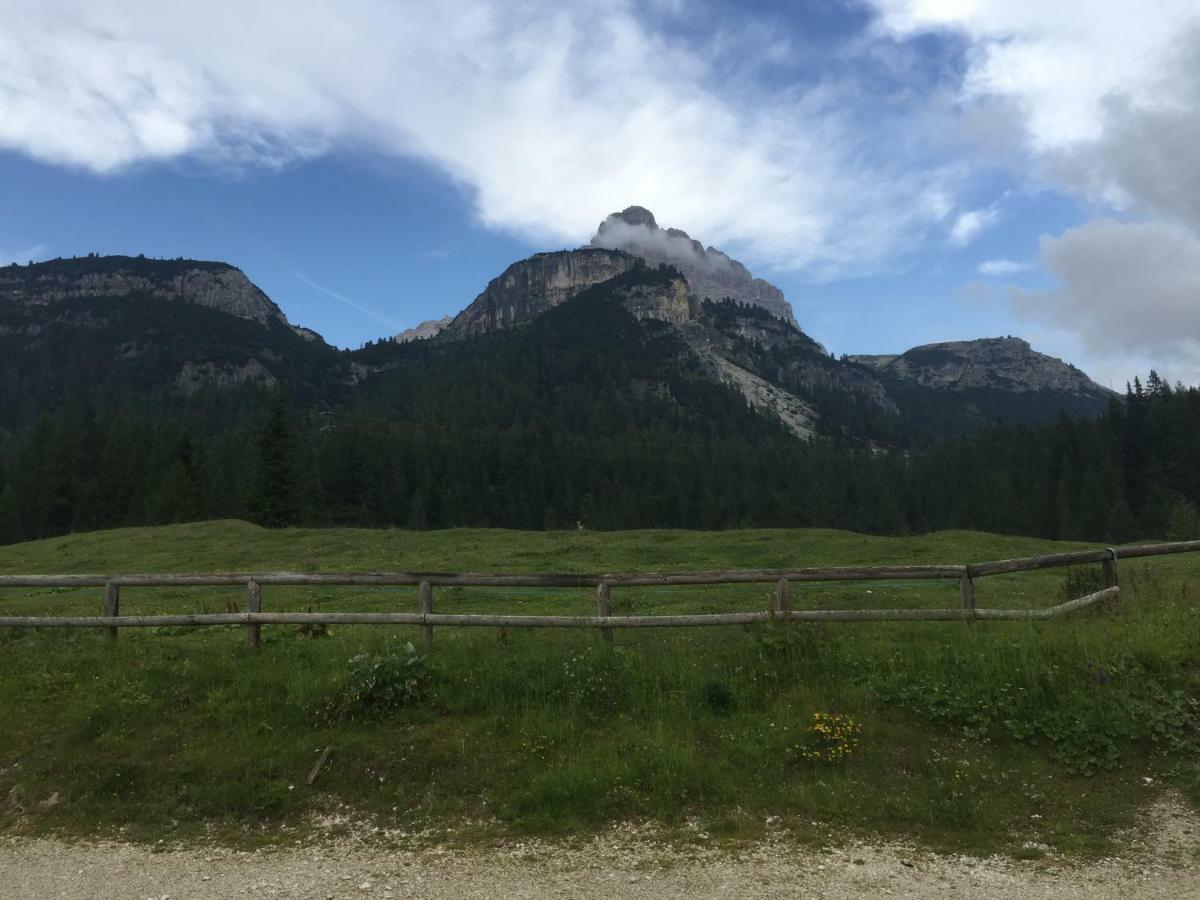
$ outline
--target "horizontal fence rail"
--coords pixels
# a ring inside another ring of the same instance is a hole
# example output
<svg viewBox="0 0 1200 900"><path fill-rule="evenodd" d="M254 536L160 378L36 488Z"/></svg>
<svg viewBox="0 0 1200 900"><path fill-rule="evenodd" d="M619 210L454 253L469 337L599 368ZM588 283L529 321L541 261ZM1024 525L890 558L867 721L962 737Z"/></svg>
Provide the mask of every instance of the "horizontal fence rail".
<svg viewBox="0 0 1200 900"><path fill-rule="evenodd" d="M613 629L737 625L777 622L856 622L1046 620L1119 597L1117 560L1200 551L1200 541L1119 547L962 565L872 566L613 574L486 574L375 572L320 573L294 572L76 575L0 575L0 588L104 588L104 615L94 616L0 616L0 627L41 628L105 628L114 639L121 627L246 626L248 645L259 647L262 625L395 625L420 627L423 641L428 645L435 626L467 627L598 628L610 642ZM792 610L792 583L844 581L890 581L907 579L959 581L960 606L948 609ZM610 613L612 588L720 584L774 584L772 603L765 611L702 614L614 616ZM451 614L433 612L434 586L561 588L592 588L596 590L596 616ZM1047 608L1029 610L978 608L973 597L975 578L1094 563L1102 564L1106 587L1098 592ZM262 612L263 586L414 586L418 588L418 612ZM246 612L187 614L121 615L120 588L208 587L237 586L246 588Z"/></svg>
<svg viewBox="0 0 1200 900"><path fill-rule="evenodd" d="M100 587L112 584L122 587L237 586L253 581L264 585L420 586L423 582L435 586L509 587L593 587L603 580L613 587L772 583L782 579L793 581L826 581L928 579L958 579L967 573L967 566L883 566L879 567L834 567L787 570L743 570L666 573L600 574L545 574L523 575L376 572L314 573L281 572L245 573L86 575L0 575L0 587Z"/></svg>
<svg viewBox="0 0 1200 900"><path fill-rule="evenodd" d="M970 610L954 609L877 610L799 610L783 613L770 611L715 614L640 616L593 616L388 613L311 613L307 612L190 614L178 615L50 617L0 617L0 626L28 627L136 627L222 625L380 624L432 626L544 627L583 628L629 628L703 626L764 623L771 621L953 621L973 618ZM1118 596L1119 588L1108 589L1043 610L1010 610L976 609L973 617L987 619L1047 619Z"/></svg>
<svg viewBox="0 0 1200 900"><path fill-rule="evenodd" d="M973 578L977 577L1031 571L1041 569L1111 561L1116 557L1130 559L1200 551L1200 541L1190 541L1157 544L1129 546L980 563L966 566L967 574Z"/></svg>

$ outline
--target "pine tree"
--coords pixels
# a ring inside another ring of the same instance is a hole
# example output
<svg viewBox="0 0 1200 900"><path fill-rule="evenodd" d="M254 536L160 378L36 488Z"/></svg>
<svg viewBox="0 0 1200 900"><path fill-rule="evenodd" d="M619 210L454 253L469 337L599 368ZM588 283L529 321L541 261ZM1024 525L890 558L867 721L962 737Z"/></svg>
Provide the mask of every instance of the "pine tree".
<svg viewBox="0 0 1200 900"><path fill-rule="evenodd" d="M1154 398L1161 397L1163 392L1164 383L1156 371L1157 370L1151 369L1148 376L1146 386L1146 392L1149 396Z"/></svg>
<svg viewBox="0 0 1200 900"><path fill-rule="evenodd" d="M1195 504L1185 498L1178 498L1172 508L1169 517L1167 532L1168 539L1172 541L1185 541L1200 540L1200 511Z"/></svg>
<svg viewBox="0 0 1200 900"><path fill-rule="evenodd" d="M1110 510L1105 538L1114 544L1124 544L1137 538L1137 525L1136 520L1128 504L1123 500L1119 500Z"/></svg>
<svg viewBox="0 0 1200 900"><path fill-rule="evenodd" d="M428 521L426 513L426 505L423 494L418 490L414 495L409 507L409 511L405 524L405 528L409 530L424 530L428 528Z"/></svg>
<svg viewBox="0 0 1200 900"><path fill-rule="evenodd" d="M896 492L889 488L884 494L879 504L878 514L874 526L880 533L888 535L903 535L907 533L907 523L903 508Z"/></svg>
<svg viewBox="0 0 1200 900"><path fill-rule="evenodd" d="M288 402L283 392L276 392L271 399L265 424L258 438L259 458L259 478L254 512L259 523L267 527L283 527L295 524L299 518L300 507L296 466L296 437L290 419Z"/></svg>
<svg viewBox="0 0 1200 900"><path fill-rule="evenodd" d="M0 545L19 542L25 538L16 493L11 486L7 486L0 493Z"/></svg>

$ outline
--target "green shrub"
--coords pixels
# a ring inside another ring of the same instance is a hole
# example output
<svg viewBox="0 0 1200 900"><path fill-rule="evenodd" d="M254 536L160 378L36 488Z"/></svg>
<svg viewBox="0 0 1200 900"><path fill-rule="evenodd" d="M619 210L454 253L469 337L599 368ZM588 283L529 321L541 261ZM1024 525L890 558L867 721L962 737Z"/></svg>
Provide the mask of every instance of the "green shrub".
<svg viewBox="0 0 1200 900"><path fill-rule="evenodd" d="M1093 594L1103 590L1106 586L1103 570L1097 565L1075 566L1067 569L1064 578L1061 592L1064 602Z"/></svg>
<svg viewBox="0 0 1200 900"><path fill-rule="evenodd" d="M719 715L726 715L733 711L736 704L732 690L724 682L716 681L710 681L705 683L701 691L701 698L704 705L710 712Z"/></svg>
<svg viewBox="0 0 1200 900"><path fill-rule="evenodd" d="M315 639L331 637L334 631L325 623L302 623L297 626L296 631L297 635L304 638ZM313 604L308 606L307 611L311 613L320 611L318 605Z"/></svg>
<svg viewBox="0 0 1200 900"><path fill-rule="evenodd" d="M1113 662L1090 663L1072 673L1064 670L1060 680L1051 685L1014 683L982 684L979 680L959 677L942 682L924 678L884 692L884 699L922 715L941 726L957 727L965 738L982 743L1005 738L1026 743L1047 742L1053 755L1073 774L1089 775L1119 766L1123 753L1140 743L1165 753L1195 752L1200 734L1200 701L1181 690L1168 688L1147 668L1130 658Z"/></svg>
<svg viewBox="0 0 1200 900"><path fill-rule="evenodd" d="M397 710L417 704L427 696L431 679L425 656L418 653L411 642L406 642L402 647L390 642L380 653L362 653L349 660L349 672L336 698L327 703L328 717L332 720L363 714L375 716L384 716Z"/></svg>

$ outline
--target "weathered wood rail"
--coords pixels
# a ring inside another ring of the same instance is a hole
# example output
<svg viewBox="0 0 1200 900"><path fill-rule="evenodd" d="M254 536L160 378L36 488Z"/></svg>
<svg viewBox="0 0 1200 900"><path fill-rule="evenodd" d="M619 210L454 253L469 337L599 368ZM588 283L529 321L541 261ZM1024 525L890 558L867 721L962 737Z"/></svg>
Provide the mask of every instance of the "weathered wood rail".
<svg viewBox="0 0 1200 900"><path fill-rule="evenodd" d="M286 572L240 573L73 575L0 575L0 588L104 588L104 614L97 616L0 616L0 627L45 628L67 627L103 628L115 639L121 627L237 625L246 627L248 645L258 647L263 625L312 625L357 624L419 626L423 642L431 642L434 626L598 628L610 643L614 629L709 626L782 622L835 622L1041 620L1063 615L1119 596L1117 560L1200 551L1200 541L1118 547L961 565L882 566L614 574L478 574L380 572L358 573L308 573ZM864 609L798 610L791 608L793 583L841 581L890 581L907 579L959 581L960 606L946 609ZM612 588L717 584L775 584L772 604L764 611L704 614L629 616L611 614ZM433 588L439 586L562 588L595 588L596 616L451 614L433 612ZM1105 589L1052 607L1028 610L979 608L975 605L974 582L981 577L1098 563L1104 568ZM417 586L418 612L262 612L263 587L292 585L369 586ZM245 613L121 615L120 604L122 587L152 588L195 586L243 586L247 593Z"/></svg>

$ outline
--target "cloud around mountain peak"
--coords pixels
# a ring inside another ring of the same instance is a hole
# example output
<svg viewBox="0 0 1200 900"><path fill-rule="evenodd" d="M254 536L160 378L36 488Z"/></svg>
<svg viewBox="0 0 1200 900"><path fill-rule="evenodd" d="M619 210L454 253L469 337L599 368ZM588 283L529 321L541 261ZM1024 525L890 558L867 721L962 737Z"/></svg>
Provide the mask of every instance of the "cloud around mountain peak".
<svg viewBox="0 0 1200 900"><path fill-rule="evenodd" d="M696 295L716 300L730 298L766 308L775 315L794 324L793 312L780 289L766 281L754 278L750 271L740 262L712 246L707 247L680 228L660 228L652 212L641 206L631 206L602 220L589 246L624 251L643 258L653 265L664 263L680 268Z"/></svg>

